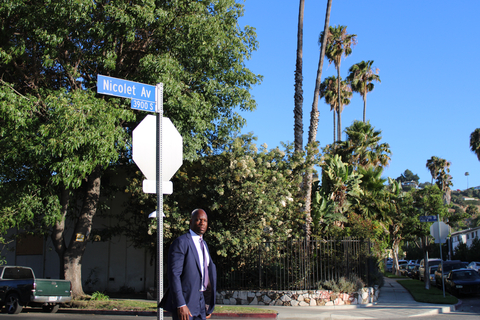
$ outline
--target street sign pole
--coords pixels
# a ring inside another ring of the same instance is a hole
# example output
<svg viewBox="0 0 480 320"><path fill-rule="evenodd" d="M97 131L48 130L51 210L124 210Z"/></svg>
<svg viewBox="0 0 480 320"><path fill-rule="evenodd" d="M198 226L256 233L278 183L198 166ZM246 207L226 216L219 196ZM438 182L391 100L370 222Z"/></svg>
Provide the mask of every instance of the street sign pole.
<svg viewBox="0 0 480 320"><path fill-rule="evenodd" d="M439 245L440 252L441 264L442 271L441 274L442 278L443 296L445 299L445 286L443 273L444 273L443 261L442 246L442 242L440 238ZM439 238L441 234L441 225L442 224L438 223L438 228ZM440 221L439 216L437 213L437 220Z"/></svg>
<svg viewBox="0 0 480 320"><path fill-rule="evenodd" d="M162 177L162 168L161 161L162 157L161 153L162 147L162 130L163 106L163 84L161 83L156 85L155 93L156 97L156 123L157 127L156 136L156 179L157 201L157 239L158 253L157 257L158 263L157 307L157 320L163 320L163 308L160 307L160 302L163 296L163 206Z"/></svg>

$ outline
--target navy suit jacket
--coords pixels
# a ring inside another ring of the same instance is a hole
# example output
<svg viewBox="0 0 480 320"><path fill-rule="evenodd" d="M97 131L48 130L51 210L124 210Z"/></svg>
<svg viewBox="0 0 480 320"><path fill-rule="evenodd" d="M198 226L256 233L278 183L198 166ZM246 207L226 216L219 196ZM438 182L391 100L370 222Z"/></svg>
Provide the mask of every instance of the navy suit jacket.
<svg viewBox="0 0 480 320"><path fill-rule="evenodd" d="M177 314L177 308L183 305L187 305L190 311L193 316L208 314L212 313L214 309L216 296L216 268L210 256L210 261L208 268L210 285L205 292L200 291L202 287L202 283L201 268L197 250L191 236L190 231L174 240L169 249L168 256L167 272L169 285L160 305L164 309L173 313ZM208 310L205 310L205 304L208 304ZM206 249L209 255L208 247L205 242Z"/></svg>

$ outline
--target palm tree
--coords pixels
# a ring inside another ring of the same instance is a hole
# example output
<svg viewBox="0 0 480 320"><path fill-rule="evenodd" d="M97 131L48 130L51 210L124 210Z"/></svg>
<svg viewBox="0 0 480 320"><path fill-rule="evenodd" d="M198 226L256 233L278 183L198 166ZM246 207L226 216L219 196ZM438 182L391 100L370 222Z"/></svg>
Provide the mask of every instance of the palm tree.
<svg viewBox="0 0 480 320"><path fill-rule="evenodd" d="M465 176L467 177L467 190L468 188L468 180L469 172L465 172Z"/></svg>
<svg viewBox="0 0 480 320"><path fill-rule="evenodd" d="M297 32L297 53L296 60L295 83L295 88L294 101L295 105L294 110L294 141L295 151L298 152L303 149L303 91L302 87L303 81L303 28L304 6L304 0L300 0L299 7L298 29Z"/></svg>
<svg viewBox="0 0 480 320"><path fill-rule="evenodd" d="M437 185L444 194L444 201L446 204L450 204L450 186L454 184L451 182L452 176L449 174L450 170L449 168L451 164L450 162L444 159L436 157L437 156L433 156L427 161L426 166L431 173L432 177L432 185L434 177Z"/></svg>
<svg viewBox="0 0 480 320"><path fill-rule="evenodd" d="M432 177L431 182L432 186L433 185L433 181L437 176L439 169L439 158L435 156L432 156L431 158L427 160L426 166L427 168L430 172Z"/></svg>
<svg viewBox="0 0 480 320"><path fill-rule="evenodd" d="M381 138L381 131L374 128L369 122L365 123L361 121L354 121L354 123L345 129L347 136L346 141L339 142L338 144L333 152L342 156L342 159L357 169L361 168L366 169L370 167L385 167L389 165L391 151L388 143L380 143ZM324 153L332 152L326 147Z"/></svg>
<svg viewBox="0 0 480 320"><path fill-rule="evenodd" d="M353 46L357 43L356 34L347 34L346 28L348 27L340 25L336 27L329 27L329 33L327 37L326 36L327 42L326 55L330 63L334 62L337 71L337 75L338 87L340 87L340 72L341 60L342 56L346 57L350 55L352 51ZM337 140L341 142L341 111L340 108L337 112L338 121L337 132ZM338 97L338 105L341 105L341 93ZM323 31L320 37L320 42L323 38Z"/></svg>
<svg viewBox="0 0 480 320"><path fill-rule="evenodd" d="M349 74L347 80L351 85L353 91L361 94L363 99L364 104L363 111L363 122L366 123L366 109L367 93L373 91L374 87L373 81L381 82L378 73L378 69L372 70L373 59L368 61L363 61L359 63L353 65L349 70Z"/></svg>
<svg viewBox="0 0 480 320"><path fill-rule="evenodd" d="M480 161L480 128L477 128L471 133L470 138L470 149L476 154L479 161Z"/></svg>
<svg viewBox="0 0 480 320"><path fill-rule="evenodd" d="M320 86L320 98L325 98L325 102L331 106L330 110L333 111L333 118L334 142L336 141L335 136L335 113L338 113L339 108L342 113L344 105L349 105L352 94L350 87L346 81L341 81L340 85L342 98L340 108L338 102L339 102L338 97L338 82L336 76L330 76L324 80ZM337 125L340 126L340 123Z"/></svg>
<svg viewBox="0 0 480 320"><path fill-rule="evenodd" d="M318 120L319 116L318 107L318 100L320 88L322 71L327 42L322 40L321 46L321 50L317 72L317 76L315 85L314 94L310 119L307 153L307 160L313 163L313 161L315 154L315 150L311 150L314 146L316 142L316 138L318 127ZM311 215L311 201L312 195L313 173L313 164L304 176L303 185L305 189L304 198L305 228L307 241L310 239L312 218ZM324 34L329 35L329 24L332 0L328 0L326 11L324 29Z"/></svg>

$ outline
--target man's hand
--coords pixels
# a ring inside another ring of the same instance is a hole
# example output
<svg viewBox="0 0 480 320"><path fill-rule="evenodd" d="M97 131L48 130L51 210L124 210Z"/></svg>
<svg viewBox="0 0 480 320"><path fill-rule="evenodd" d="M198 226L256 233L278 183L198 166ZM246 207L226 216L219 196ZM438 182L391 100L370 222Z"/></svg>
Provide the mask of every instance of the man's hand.
<svg viewBox="0 0 480 320"><path fill-rule="evenodd" d="M177 307L177 311L179 320L189 320L190 317L192 317L192 315L189 310L189 309L186 305L178 308Z"/></svg>
<svg viewBox="0 0 480 320"><path fill-rule="evenodd" d="M206 319L207 319L211 318L212 314L208 314L207 316L206 314Z"/></svg>

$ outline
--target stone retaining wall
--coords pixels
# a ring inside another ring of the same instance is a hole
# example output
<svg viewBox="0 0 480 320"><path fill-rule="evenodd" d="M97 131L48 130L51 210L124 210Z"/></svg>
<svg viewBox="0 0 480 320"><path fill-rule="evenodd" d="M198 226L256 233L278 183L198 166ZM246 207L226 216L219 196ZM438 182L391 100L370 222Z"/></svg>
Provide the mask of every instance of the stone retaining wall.
<svg viewBox="0 0 480 320"><path fill-rule="evenodd" d="M217 293L216 303L227 305L253 305L298 306L327 306L351 304L367 304L377 301L379 293L379 286L373 286L375 287L363 288L357 292L348 294L344 293L336 293L326 290L304 291L222 291Z"/></svg>

